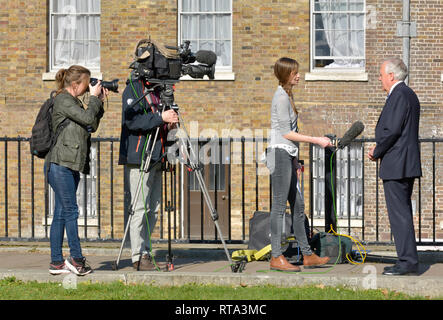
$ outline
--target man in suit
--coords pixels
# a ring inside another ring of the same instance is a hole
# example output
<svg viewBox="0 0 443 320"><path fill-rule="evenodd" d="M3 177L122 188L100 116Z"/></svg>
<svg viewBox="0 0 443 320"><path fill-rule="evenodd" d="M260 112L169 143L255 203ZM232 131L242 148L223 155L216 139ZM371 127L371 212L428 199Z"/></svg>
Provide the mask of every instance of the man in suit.
<svg viewBox="0 0 443 320"><path fill-rule="evenodd" d="M371 161L380 160L380 168L379 175L383 182L387 209L396 248L398 260L394 266L385 268L383 275L402 275L418 273L418 258L412 212L411 197L413 189L414 179L422 176L418 135L419 129L420 103L415 93L404 82L407 76L408 70L402 59L392 58L387 60L381 65L379 79L384 90L388 94L382 111L375 129L375 135L376 145L369 150L368 156Z"/></svg>

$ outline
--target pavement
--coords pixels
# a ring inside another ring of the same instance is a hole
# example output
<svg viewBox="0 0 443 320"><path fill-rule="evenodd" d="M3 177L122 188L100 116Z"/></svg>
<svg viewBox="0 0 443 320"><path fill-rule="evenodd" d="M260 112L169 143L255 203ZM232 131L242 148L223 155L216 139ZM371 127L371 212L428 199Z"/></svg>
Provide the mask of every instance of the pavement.
<svg viewBox="0 0 443 320"><path fill-rule="evenodd" d="M135 271L132 267L129 248L124 249L117 270L113 270L113 263L117 260L120 243L82 243L83 253L94 272L82 277L62 275L52 276L48 271L50 256L49 242L30 243L0 242L0 279L11 277L24 281L59 282L68 285L67 278L70 282L75 277L75 283L83 281L98 282L120 281L126 284L139 283L161 286L178 286L186 284L209 284L229 286L244 286L271 285L281 287L294 287L310 285L323 286L342 286L355 289L382 289L433 298L443 299L443 251L419 251L420 265L419 275L409 276L382 276L383 268L394 263L396 258L394 247L386 246L366 246L368 254L365 263L356 265L350 263L331 265L313 269L302 268L302 272L289 274L270 270L268 261L254 261L247 263L241 274L232 272L224 250L220 245L208 244L190 244L176 243L172 244L173 270L167 271L165 267L158 271ZM154 244L153 254L157 262L164 265L168 251L167 244ZM246 245L228 245L229 253L241 249L246 249ZM64 255L69 256L69 249L64 247Z"/></svg>

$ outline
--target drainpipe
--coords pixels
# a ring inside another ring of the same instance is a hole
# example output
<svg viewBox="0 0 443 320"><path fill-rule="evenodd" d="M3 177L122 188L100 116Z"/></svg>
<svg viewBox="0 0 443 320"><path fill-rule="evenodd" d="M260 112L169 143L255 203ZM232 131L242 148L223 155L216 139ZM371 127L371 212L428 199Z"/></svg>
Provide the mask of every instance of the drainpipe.
<svg viewBox="0 0 443 320"><path fill-rule="evenodd" d="M410 0L403 0L403 8L402 21L397 21L397 36L402 37L403 39L403 60L406 65L408 69L408 75L410 68L410 43L411 37L416 37L417 33L416 32L416 22L410 22ZM409 74L405 81L406 84L409 85Z"/></svg>

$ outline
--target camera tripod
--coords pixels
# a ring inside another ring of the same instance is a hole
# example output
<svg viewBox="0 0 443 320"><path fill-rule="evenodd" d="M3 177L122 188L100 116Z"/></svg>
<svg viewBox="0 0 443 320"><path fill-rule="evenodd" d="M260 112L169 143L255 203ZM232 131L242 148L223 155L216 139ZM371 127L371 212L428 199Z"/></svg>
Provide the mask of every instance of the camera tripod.
<svg viewBox="0 0 443 320"><path fill-rule="evenodd" d="M228 261L231 267L232 272L241 272L243 268L239 267L239 263L233 263L218 222L218 214L214 207L207 188L201 171L202 167L199 163L198 157L193 149L189 135L186 130L183 119L180 113L178 105L174 103L173 92L172 85L178 81L170 81L166 80L150 79L149 83L157 83L152 89L148 89L143 95L131 104L132 107L138 103L158 86L163 86L160 97L161 101L162 112L168 109L172 109L178 114L178 127L181 129L179 137L180 144L183 148L184 157L187 161L186 166L195 173L198 182L212 219L215 225L219 238L221 241ZM152 155L157 138L159 133L160 127L158 127L152 140L152 148L148 150L153 134L149 136L148 141L145 146L146 158L142 159L143 163L135 195L131 202L129 209L129 217L126 226L124 235L117 260L113 262L112 266L113 270L117 270L120 261L123 248L129 229L130 223L134 214L134 208L140 194L143 182L143 176L145 173L149 175L150 164L152 159ZM168 259L172 259L170 239L168 235ZM170 204L168 204L168 210L171 209ZM166 155L164 154L157 162ZM170 260L168 266L172 264ZM189 151L187 147L189 145Z"/></svg>

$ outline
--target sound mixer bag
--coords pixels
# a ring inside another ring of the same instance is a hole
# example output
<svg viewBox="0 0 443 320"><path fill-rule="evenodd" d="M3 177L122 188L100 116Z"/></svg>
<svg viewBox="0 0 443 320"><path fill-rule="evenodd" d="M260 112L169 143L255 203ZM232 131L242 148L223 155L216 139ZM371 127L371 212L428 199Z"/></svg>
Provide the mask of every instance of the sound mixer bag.
<svg viewBox="0 0 443 320"><path fill-rule="evenodd" d="M323 232L319 232L313 236L311 242L310 241L311 248L318 256L323 257L327 256L330 257L328 264L342 264L348 262L347 254L352 255L352 240L344 236L339 236L329 233Z"/></svg>

